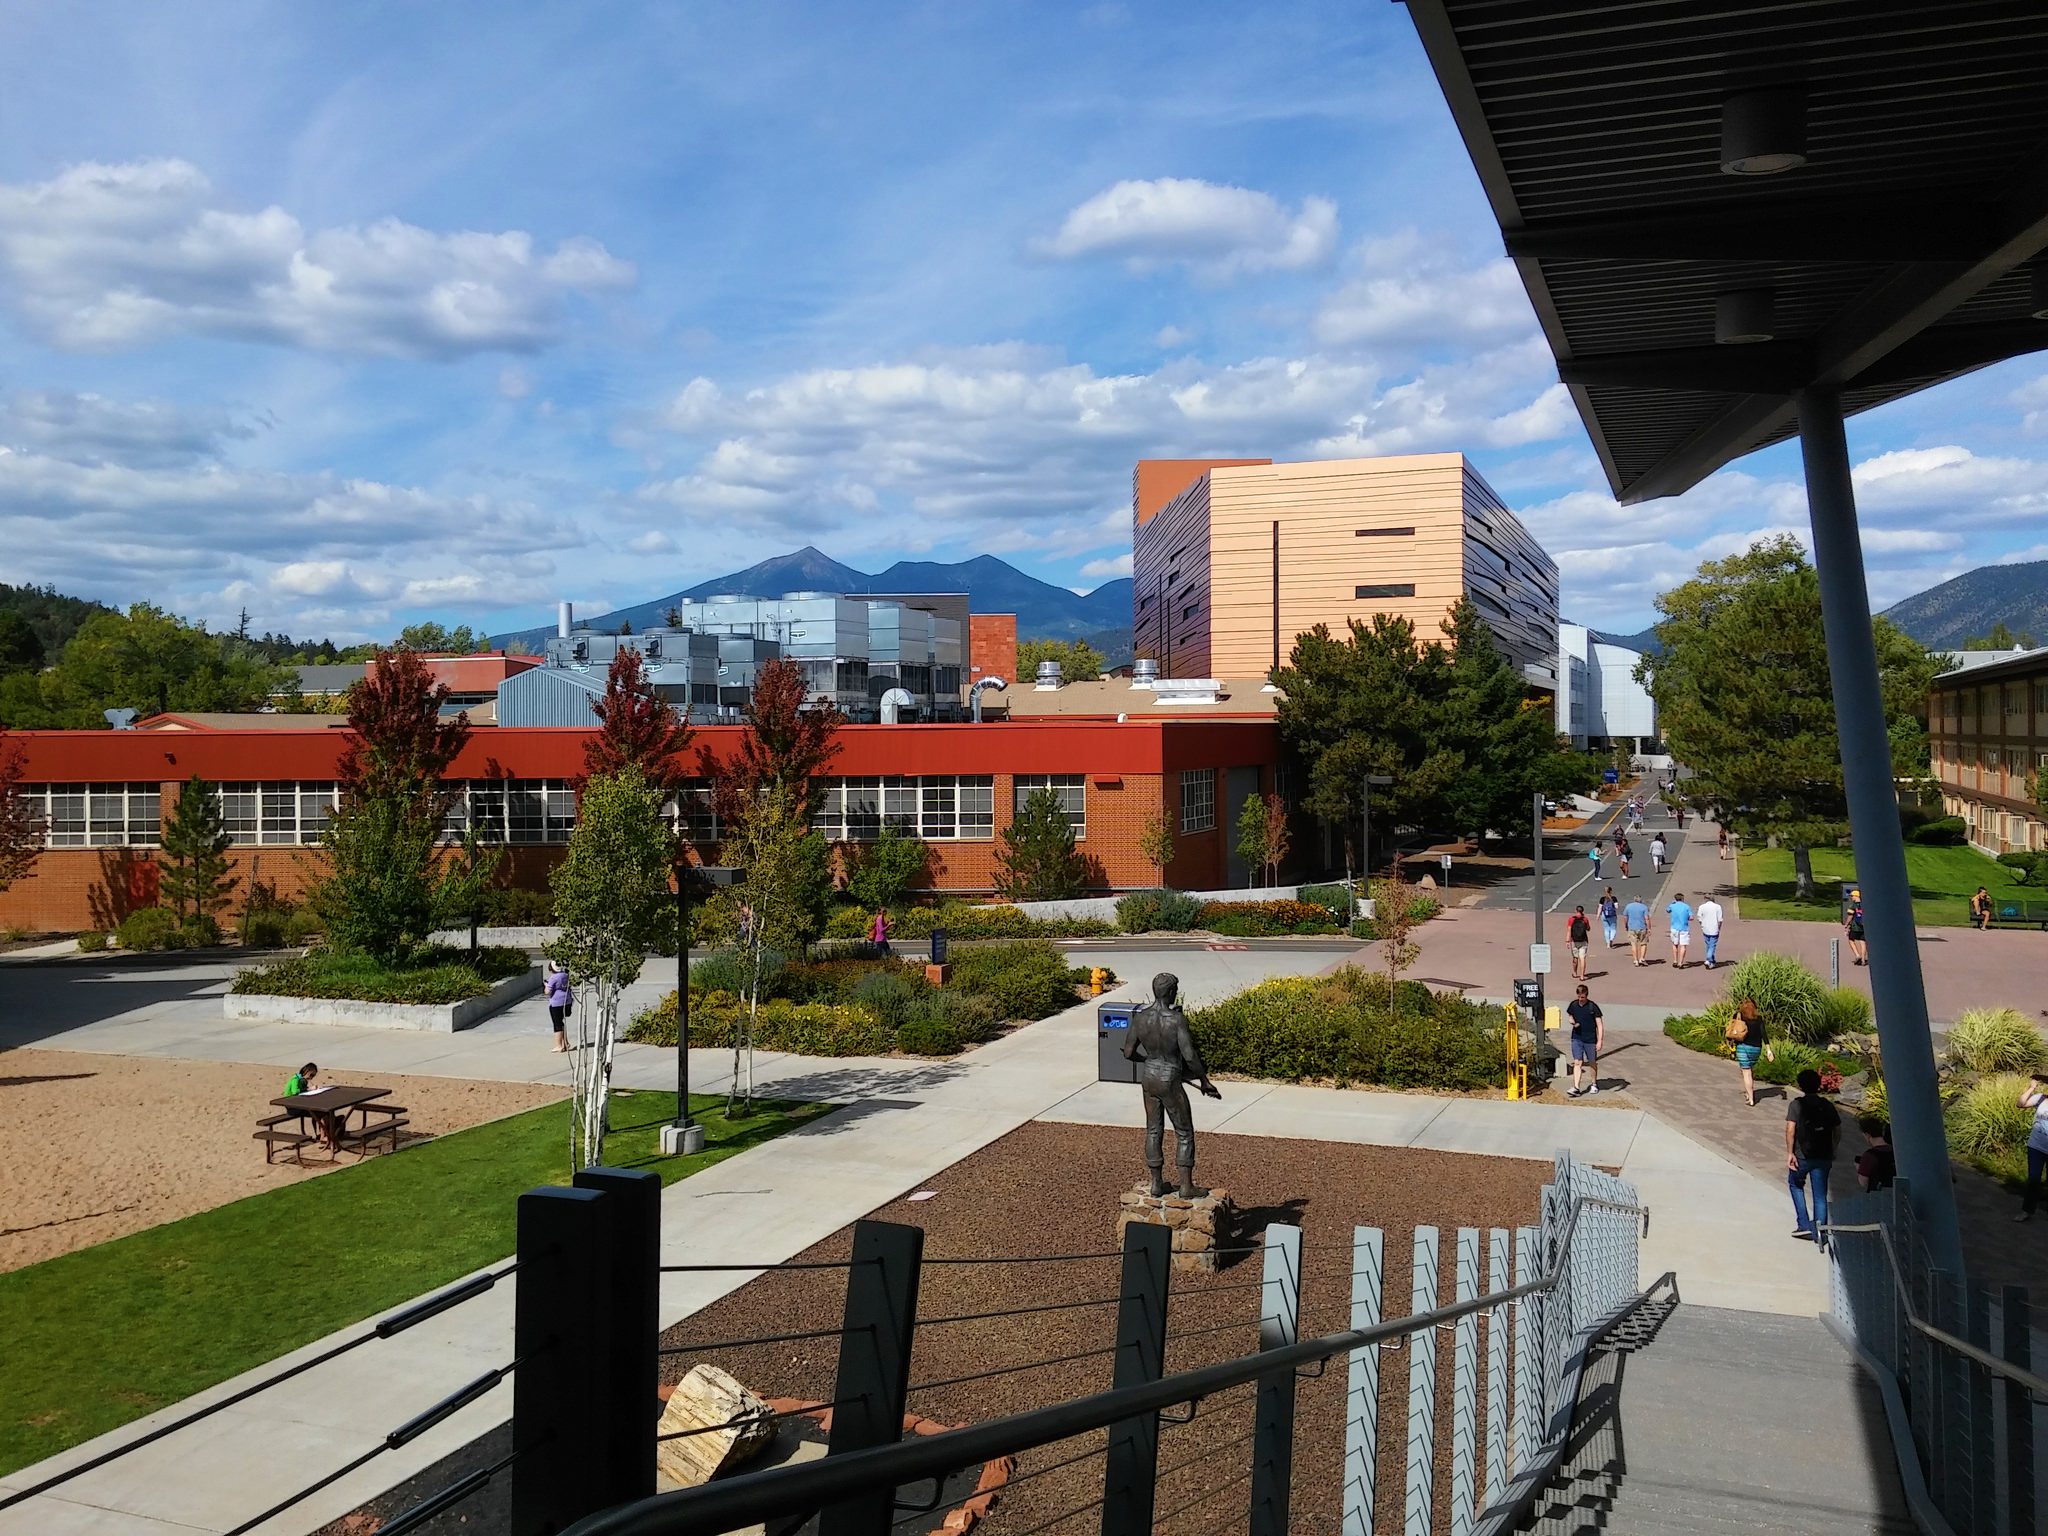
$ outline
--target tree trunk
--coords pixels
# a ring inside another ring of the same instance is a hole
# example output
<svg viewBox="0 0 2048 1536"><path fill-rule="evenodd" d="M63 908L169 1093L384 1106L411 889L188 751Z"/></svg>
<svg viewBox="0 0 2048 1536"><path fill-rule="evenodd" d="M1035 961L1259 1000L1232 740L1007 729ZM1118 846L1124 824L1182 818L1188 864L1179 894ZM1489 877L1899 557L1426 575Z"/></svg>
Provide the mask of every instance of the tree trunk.
<svg viewBox="0 0 2048 1536"><path fill-rule="evenodd" d="M1809 848L1803 844L1793 847L1793 862L1795 877L1795 898L1807 901L1815 896L1815 889Z"/></svg>

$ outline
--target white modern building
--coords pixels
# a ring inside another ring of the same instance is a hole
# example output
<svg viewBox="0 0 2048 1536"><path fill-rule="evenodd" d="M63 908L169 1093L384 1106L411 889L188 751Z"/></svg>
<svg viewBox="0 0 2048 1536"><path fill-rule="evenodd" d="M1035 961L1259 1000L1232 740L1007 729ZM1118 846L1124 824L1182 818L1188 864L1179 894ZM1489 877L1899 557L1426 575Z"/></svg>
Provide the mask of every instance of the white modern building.
<svg viewBox="0 0 2048 1536"><path fill-rule="evenodd" d="M1641 653L1605 640L1584 626L1560 623L1555 702L1557 731L1570 737L1575 748L1606 748L1620 741L1636 752L1649 751L1658 738L1655 704L1646 687L1633 677Z"/></svg>

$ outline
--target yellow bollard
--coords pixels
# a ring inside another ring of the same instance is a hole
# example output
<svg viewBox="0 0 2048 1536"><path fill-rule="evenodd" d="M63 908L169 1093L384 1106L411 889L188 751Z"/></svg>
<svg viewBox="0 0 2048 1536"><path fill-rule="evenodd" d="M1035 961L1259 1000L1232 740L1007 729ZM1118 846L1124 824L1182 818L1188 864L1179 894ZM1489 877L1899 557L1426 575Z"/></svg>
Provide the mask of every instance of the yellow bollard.
<svg viewBox="0 0 2048 1536"><path fill-rule="evenodd" d="M1505 1025L1504 1045L1508 1079L1506 1097L1510 1102L1527 1099L1527 1071L1520 1061L1519 1028L1519 1012L1515 1005L1507 1003L1504 1007Z"/></svg>

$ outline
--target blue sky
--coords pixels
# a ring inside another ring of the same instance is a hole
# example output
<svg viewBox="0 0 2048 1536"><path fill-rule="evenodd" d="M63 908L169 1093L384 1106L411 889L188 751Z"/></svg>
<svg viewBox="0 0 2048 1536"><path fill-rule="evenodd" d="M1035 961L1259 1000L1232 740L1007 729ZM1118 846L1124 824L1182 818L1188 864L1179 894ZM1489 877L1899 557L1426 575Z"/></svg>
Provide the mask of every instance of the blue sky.
<svg viewBox="0 0 2048 1536"><path fill-rule="evenodd" d="M1568 615L1621 630L1647 622L1655 593L1758 533L1803 523L1796 455L1759 453L1675 501L1616 508L1555 375L1403 8L1389 3L808 6L76 4L0 10L0 47L19 61L0 113L0 574L123 603L144 597L211 622L362 639L423 616L499 629L541 620L563 596L594 614L808 543L859 567L988 552L1080 589L1127 569L1129 468L1139 456L1206 454L1298 458L1464 449L1561 562ZM1882 604L1987 560L2048 557L2048 364L2018 360L1852 422L1875 600Z"/></svg>

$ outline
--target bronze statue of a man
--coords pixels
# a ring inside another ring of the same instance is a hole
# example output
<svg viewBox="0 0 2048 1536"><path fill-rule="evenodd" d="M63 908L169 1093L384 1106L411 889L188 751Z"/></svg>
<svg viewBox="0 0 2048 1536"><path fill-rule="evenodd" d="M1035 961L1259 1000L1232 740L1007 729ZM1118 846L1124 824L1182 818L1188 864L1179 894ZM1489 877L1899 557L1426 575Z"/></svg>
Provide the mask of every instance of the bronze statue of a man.
<svg viewBox="0 0 2048 1536"><path fill-rule="evenodd" d="M1195 1143L1190 1104L1184 1085L1191 1080L1205 1096L1221 1099L1220 1091L1210 1082L1184 1013L1175 1003L1179 983L1172 973L1160 973L1153 978L1154 1002L1135 1010L1121 1050L1126 1058L1140 1064L1140 1080L1146 1111L1145 1161L1150 1174L1150 1193L1157 1198L1168 1191L1162 1176L1164 1121L1170 1114L1175 1134L1180 1196L1192 1200L1200 1195L1193 1182Z"/></svg>

